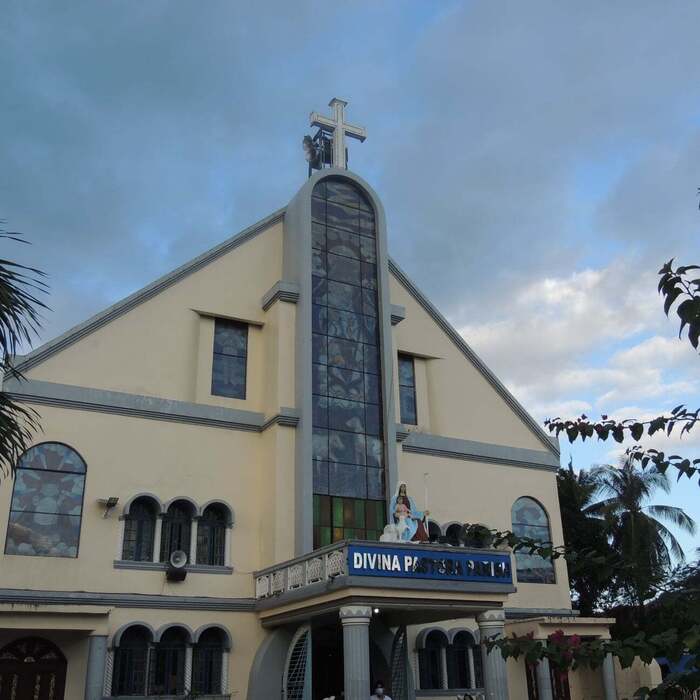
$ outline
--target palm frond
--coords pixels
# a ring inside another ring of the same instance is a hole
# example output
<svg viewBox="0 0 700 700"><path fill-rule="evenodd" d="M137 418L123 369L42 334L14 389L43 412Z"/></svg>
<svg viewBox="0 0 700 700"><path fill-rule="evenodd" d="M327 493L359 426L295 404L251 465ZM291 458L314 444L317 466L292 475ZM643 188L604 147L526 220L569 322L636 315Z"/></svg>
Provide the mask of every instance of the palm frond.
<svg viewBox="0 0 700 700"><path fill-rule="evenodd" d="M696 531L696 524L694 520L680 508L674 506L664 505L651 505L645 507L644 511L658 519L666 520L685 532L689 534L694 535Z"/></svg>

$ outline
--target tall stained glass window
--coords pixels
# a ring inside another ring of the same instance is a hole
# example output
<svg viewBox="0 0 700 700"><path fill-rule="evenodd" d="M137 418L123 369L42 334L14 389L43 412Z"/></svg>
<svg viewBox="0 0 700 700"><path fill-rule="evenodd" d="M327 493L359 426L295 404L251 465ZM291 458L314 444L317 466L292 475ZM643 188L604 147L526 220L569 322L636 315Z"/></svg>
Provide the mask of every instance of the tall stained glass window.
<svg viewBox="0 0 700 700"><path fill-rule="evenodd" d="M242 323L225 319L216 319L214 335L211 394L215 395L241 399L246 399L246 375L248 332L248 326Z"/></svg>
<svg viewBox="0 0 700 700"><path fill-rule="evenodd" d="M314 545L318 547L344 538L377 539L385 522L384 502L385 494L385 449L383 437L377 262L376 227L374 212L368 200L354 184L339 178L328 178L318 183L313 191L312 204L313 388Z"/></svg>
<svg viewBox="0 0 700 700"><path fill-rule="evenodd" d="M402 423L416 425L417 421L415 376L415 369L413 356L399 354L398 359L399 392L400 396L400 415Z"/></svg>
<svg viewBox="0 0 700 700"><path fill-rule="evenodd" d="M27 450L18 461L10 511L5 550L5 554L63 557L77 557L81 522L86 470L85 463L75 450L61 443L45 442L34 446Z"/></svg>
<svg viewBox="0 0 700 700"><path fill-rule="evenodd" d="M546 544L551 543L551 537L548 517L542 506L536 501L528 496L517 499L512 507L512 530L516 536L530 538L539 543ZM518 582L539 583L555 583L555 574L552 560L543 557L538 554L530 554L523 550L519 550L515 554L517 577Z"/></svg>

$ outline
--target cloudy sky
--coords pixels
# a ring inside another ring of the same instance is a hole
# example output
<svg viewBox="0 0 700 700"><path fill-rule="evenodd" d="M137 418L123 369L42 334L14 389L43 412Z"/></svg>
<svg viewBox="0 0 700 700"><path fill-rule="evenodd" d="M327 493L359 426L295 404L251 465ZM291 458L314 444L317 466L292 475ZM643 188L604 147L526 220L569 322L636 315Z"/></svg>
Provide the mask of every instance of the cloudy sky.
<svg viewBox="0 0 700 700"><path fill-rule="evenodd" d="M353 2L255 1L44 2L5 0L0 25L0 216L35 242L30 251L4 251L50 272L52 311L41 338L48 339L283 205L304 182L305 168L300 145L311 110L323 111L333 95L349 99L348 119L368 128L368 141L351 145L351 166L378 190L387 210L391 253L537 418L580 414L650 415L685 401L700 406L699 356L675 337L676 324L665 319L656 290L656 270L669 258L700 264L700 219L695 192L700 183L700 43L698 2L467 2L414 0ZM580 467L616 459L612 445L563 446L563 458ZM684 506L700 522L700 488L684 483L663 500ZM699 432L672 449L700 457ZM685 537L682 542L690 553L700 539Z"/></svg>

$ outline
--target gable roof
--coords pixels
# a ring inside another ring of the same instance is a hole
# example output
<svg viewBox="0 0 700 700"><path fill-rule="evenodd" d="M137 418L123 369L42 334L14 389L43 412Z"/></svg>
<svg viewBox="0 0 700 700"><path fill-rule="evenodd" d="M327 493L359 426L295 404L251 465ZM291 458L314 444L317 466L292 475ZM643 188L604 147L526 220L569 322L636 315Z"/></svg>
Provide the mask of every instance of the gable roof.
<svg viewBox="0 0 700 700"><path fill-rule="evenodd" d="M151 298L261 233L273 225L283 220L286 208L282 208L179 267L55 338L43 344L25 356L18 357L16 367L20 372L25 372ZM558 441L548 436L539 424L515 398L456 330L408 277L393 259L389 257L389 270L414 299L428 314L508 405L549 451L559 457Z"/></svg>

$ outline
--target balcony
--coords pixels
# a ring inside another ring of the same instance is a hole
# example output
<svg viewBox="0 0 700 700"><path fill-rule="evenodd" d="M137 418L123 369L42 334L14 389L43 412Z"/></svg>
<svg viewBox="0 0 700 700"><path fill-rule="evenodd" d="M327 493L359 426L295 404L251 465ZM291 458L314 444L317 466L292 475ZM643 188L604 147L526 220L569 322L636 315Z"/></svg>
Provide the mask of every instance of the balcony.
<svg viewBox="0 0 700 700"><path fill-rule="evenodd" d="M255 573L255 595L258 609L267 609L346 588L359 589L392 589L396 591L425 591L457 594L461 597L467 594L508 594L514 591L510 553L493 549L472 549L442 545L411 543L385 543L348 540L338 542L297 558L268 567Z"/></svg>

